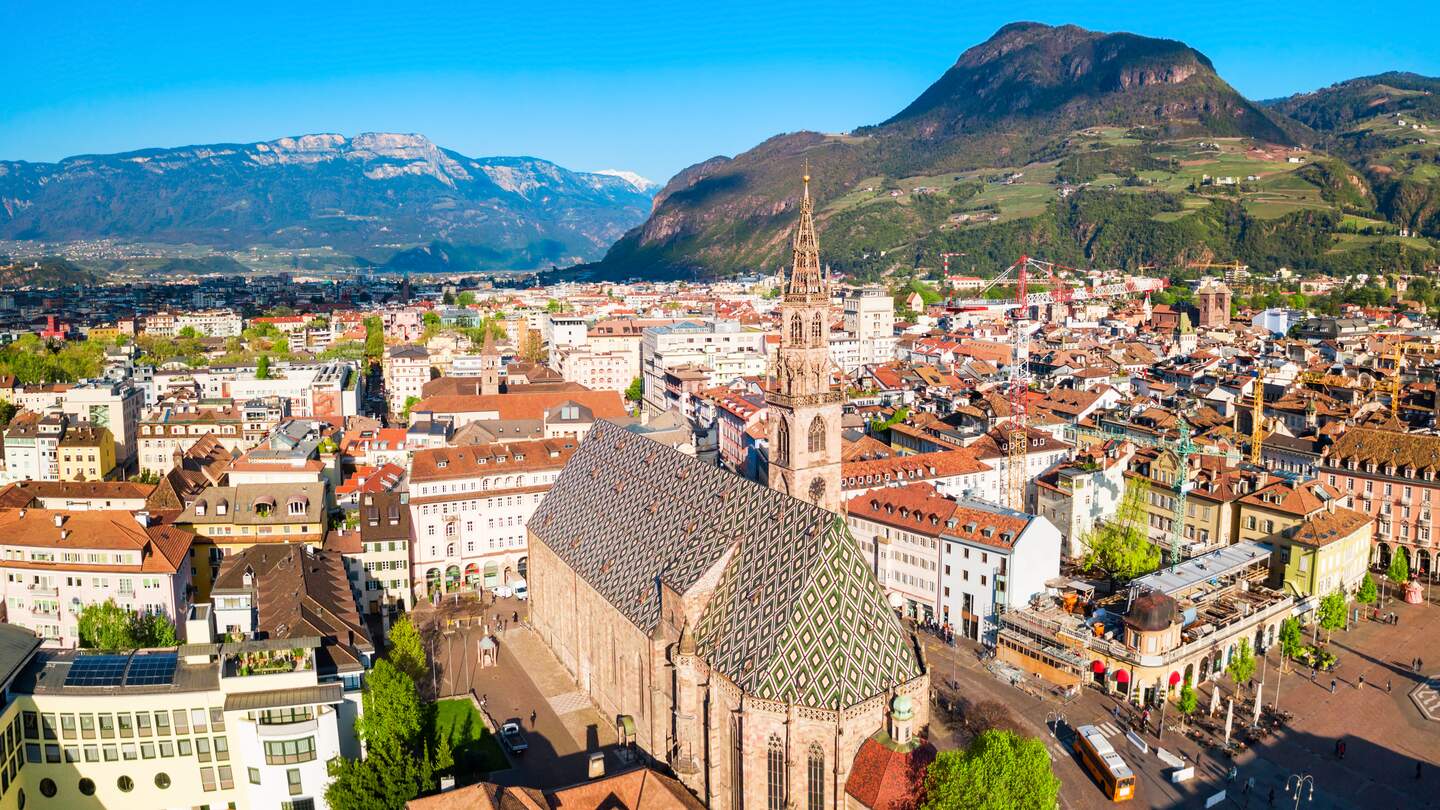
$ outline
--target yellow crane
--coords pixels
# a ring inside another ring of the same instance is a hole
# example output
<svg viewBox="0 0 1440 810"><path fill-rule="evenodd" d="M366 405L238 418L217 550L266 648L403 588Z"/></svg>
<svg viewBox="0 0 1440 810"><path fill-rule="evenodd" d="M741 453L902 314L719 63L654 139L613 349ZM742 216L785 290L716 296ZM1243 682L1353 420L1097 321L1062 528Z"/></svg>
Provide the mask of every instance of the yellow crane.
<svg viewBox="0 0 1440 810"><path fill-rule="evenodd" d="M1266 374L1265 366L1257 366L1256 377L1252 397L1252 425L1250 455L1250 462L1258 466L1262 464L1263 427L1264 389Z"/></svg>

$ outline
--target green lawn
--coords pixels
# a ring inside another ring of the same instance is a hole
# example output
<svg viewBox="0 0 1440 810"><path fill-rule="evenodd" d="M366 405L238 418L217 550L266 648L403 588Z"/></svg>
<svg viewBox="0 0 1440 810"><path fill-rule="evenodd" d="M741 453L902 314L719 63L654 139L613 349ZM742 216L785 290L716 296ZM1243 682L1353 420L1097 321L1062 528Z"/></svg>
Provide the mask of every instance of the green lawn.
<svg viewBox="0 0 1440 810"><path fill-rule="evenodd" d="M438 701L435 705L435 726L437 734L447 734L451 744L455 763L455 771L458 784L470 784L480 780L493 771L507 769L509 765L500 747L499 741L486 725L484 719L468 699L449 699Z"/></svg>

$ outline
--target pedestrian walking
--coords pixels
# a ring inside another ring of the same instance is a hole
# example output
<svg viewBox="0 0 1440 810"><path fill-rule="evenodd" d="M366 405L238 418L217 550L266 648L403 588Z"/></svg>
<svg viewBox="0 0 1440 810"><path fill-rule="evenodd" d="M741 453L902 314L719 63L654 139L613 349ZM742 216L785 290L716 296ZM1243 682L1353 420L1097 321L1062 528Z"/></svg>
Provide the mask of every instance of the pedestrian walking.
<svg viewBox="0 0 1440 810"><path fill-rule="evenodd" d="M512 614L512 621L518 623L518 611L513 611Z"/></svg>
<svg viewBox="0 0 1440 810"><path fill-rule="evenodd" d="M1386 694L1390 694L1392 690L1392 679L1387 677L1386 690Z"/></svg>
<svg viewBox="0 0 1440 810"><path fill-rule="evenodd" d="M1342 740L1339 745L1339 753L1340 759L1344 759L1346 754L1347 744Z"/></svg>
<svg viewBox="0 0 1440 810"><path fill-rule="evenodd" d="M1365 680L1363 674L1360 674L1358 677L1355 688L1358 690L1364 688Z"/></svg>
<svg viewBox="0 0 1440 810"><path fill-rule="evenodd" d="M537 713L533 708L530 714L530 722L533 730L536 725Z"/></svg>
<svg viewBox="0 0 1440 810"><path fill-rule="evenodd" d="M1227 781L1233 783L1237 779L1238 775L1238 768L1232 764L1229 770L1227 777Z"/></svg>
<svg viewBox="0 0 1440 810"><path fill-rule="evenodd" d="M1423 659L1417 657L1416 660L1415 673L1420 673L1423 668Z"/></svg>
<svg viewBox="0 0 1440 810"><path fill-rule="evenodd" d="M1275 789L1273 785L1269 788L1268 801L1268 805L1272 808L1275 804Z"/></svg>
<svg viewBox="0 0 1440 810"><path fill-rule="evenodd" d="M1337 685L1337 680L1333 678L1330 685L1330 691L1333 695L1335 693Z"/></svg>
<svg viewBox="0 0 1440 810"><path fill-rule="evenodd" d="M1334 748L1335 754L1338 759L1341 755L1342 747L1342 741L1337 738Z"/></svg>

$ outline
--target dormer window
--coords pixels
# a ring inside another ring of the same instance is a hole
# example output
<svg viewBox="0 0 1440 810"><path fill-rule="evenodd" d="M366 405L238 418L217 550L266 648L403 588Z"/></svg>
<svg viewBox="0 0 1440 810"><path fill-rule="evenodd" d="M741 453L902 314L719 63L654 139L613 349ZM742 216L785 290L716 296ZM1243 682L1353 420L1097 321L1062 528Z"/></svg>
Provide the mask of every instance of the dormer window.
<svg viewBox="0 0 1440 810"><path fill-rule="evenodd" d="M438 460L436 466L440 469L444 469L448 467L448 461L444 459Z"/></svg>
<svg viewBox="0 0 1440 810"><path fill-rule="evenodd" d="M292 516L300 516L306 513L308 505L308 500L302 497L296 497L289 500L288 505L288 514Z"/></svg>
<svg viewBox="0 0 1440 810"><path fill-rule="evenodd" d="M228 502L225 500L221 500L216 503L215 514L222 516L228 514Z"/></svg>
<svg viewBox="0 0 1440 810"><path fill-rule="evenodd" d="M196 516L205 516L207 513L207 505L205 501L197 501L195 505L195 512Z"/></svg>

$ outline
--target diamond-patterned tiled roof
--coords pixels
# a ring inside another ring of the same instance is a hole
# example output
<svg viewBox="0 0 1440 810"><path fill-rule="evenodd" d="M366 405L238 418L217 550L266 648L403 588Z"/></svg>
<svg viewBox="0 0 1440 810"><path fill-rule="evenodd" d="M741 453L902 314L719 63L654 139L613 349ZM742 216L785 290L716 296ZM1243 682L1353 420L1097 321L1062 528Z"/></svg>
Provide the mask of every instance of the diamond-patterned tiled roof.
<svg viewBox="0 0 1440 810"><path fill-rule="evenodd" d="M659 620L658 579L683 594L738 541L739 550L727 565L696 631L697 651L750 695L816 707L840 708L853 705L922 674L913 648L839 516L753 483L601 420L596 423L531 519L528 529L641 630L650 634Z"/></svg>

